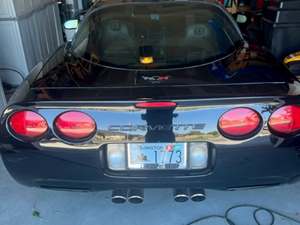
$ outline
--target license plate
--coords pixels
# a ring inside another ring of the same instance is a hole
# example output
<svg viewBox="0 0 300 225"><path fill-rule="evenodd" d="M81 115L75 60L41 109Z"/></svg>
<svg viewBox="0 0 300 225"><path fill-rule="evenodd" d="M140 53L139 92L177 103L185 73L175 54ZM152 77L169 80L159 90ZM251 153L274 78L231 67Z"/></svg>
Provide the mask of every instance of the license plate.
<svg viewBox="0 0 300 225"><path fill-rule="evenodd" d="M146 143L144 144L129 144L127 149L128 153L128 169L142 169L146 170L161 169L187 169L187 143Z"/></svg>

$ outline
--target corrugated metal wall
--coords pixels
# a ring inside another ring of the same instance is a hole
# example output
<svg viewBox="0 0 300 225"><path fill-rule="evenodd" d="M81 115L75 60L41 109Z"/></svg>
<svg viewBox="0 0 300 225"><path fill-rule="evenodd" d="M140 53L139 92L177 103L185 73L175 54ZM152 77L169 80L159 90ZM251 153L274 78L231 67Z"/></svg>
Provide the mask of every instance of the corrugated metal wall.
<svg viewBox="0 0 300 225"><path fill-rule="evenodd" d="M35 65L51 56L59 46L63 45L63 39L62 30L57 3L53 0L0 0L0 67L7 67L16 69L26 76ZM18 84L21 80L19 75L13 72L1 71L1 76L3 80L12 84Z"/></svg>

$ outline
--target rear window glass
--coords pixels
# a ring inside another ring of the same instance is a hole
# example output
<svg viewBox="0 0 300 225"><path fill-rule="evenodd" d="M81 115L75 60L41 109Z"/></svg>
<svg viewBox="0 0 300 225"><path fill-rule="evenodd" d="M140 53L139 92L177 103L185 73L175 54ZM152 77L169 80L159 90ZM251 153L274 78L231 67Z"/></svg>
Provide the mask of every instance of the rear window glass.
<svg viewBox="0 0 300 225"><path fill-rule="evenodd" d="M72 49L75 56L81 57L96 64L125 68L141 69L142 68L168 68L201 64L208 61L217 59L229 53L233 50L236 43L242 39L233 22L229 18L220 8L212 4L188 2L184 3L156 3L130 3L99 9L91 13L81 25L77 34L74 40Z"/></svg>

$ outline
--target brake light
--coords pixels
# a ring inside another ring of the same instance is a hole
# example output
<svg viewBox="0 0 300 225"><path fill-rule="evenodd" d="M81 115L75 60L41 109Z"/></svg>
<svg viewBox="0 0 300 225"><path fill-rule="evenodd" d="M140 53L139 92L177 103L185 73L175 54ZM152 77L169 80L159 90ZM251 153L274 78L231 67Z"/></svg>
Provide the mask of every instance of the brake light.
<svg viewBox="0 0 300 225"><path fill-rule="evenodd" d="M59 135L63 138L75 140L79 141L83 139L86 139L92 136L96 130L96 124L94 120L88 115L84 113L75 111L71 111L63 113L56 118L54 123L55 129Z"/></svg>
<svg viewBox="0 0 300 225"><path fill-rule="evenodd" d="M174 102L139 102L141 103L136 103L135 106L137 108L170 108L175 107L178 105Z"/></svg>
<svg viewBox="0 0 300 225"><path fill-rule="evenodd" d="M268 124L269 128L271 132L280 135L293 134L299 131L300 131L300 106L290 105L288 106L284 106L278 109L272 113L269 119Z"/></svg>
<svg viewBox="0 0 300 225"><path fill-rule="evenodd" d="M259 130L262 124L262 120L260 115L255 111L253 109L247 108L234 108L224 113L219 120L218 127L221 134L226 137L232 139L244 139L249 138L255 135Z"/></svg>
<svg viewBox="0 0 300 225"><path fill-rule="evenodd" d="M22 138L26 138L31 139L40 137L46 133L48 129L48 125L45 119L37 113L32 111L26 110L22 111L19 111L14 113L9 117L8 121L8 125L10 130L13 134Z"/></svg>

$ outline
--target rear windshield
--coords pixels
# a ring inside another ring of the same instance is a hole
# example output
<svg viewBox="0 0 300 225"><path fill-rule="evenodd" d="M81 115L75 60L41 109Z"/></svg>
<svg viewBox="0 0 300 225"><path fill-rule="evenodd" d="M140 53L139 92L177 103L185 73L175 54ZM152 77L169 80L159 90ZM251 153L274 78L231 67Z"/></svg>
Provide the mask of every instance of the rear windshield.
<svg viewBox="0 0 300 225"><path fill-rule="evenodd" d="M220 8L212 4L190 2L180 3L149 3L130 3L99 9L91 13L81 25L73 42L72 50L74 55L85 59L95 64L111 66L121 68L143 69L146 68L171 68L185 66L196 65L220 58L233 50L237 42L241 41L241 37L233 22L229 18Z"/></svg>

